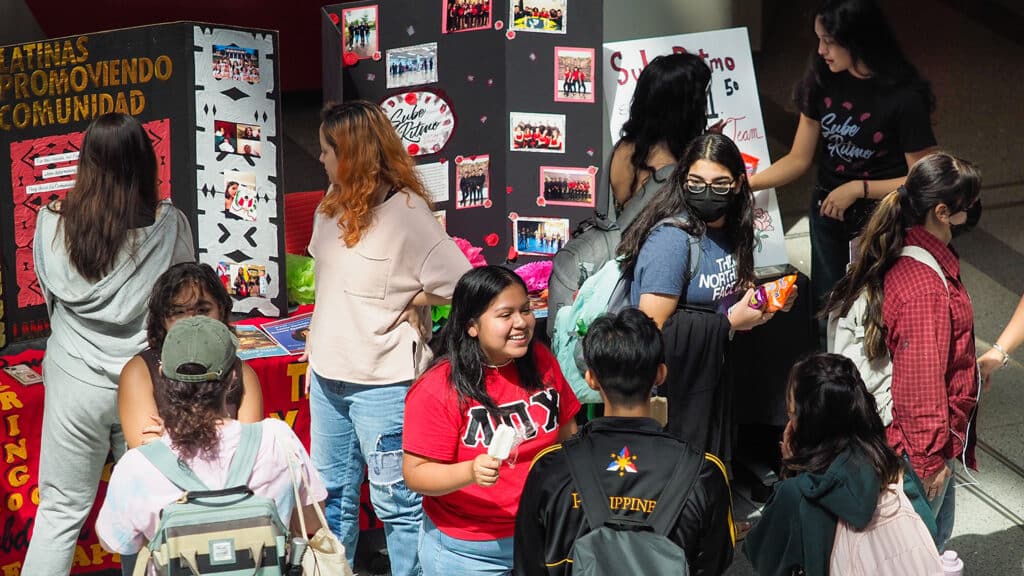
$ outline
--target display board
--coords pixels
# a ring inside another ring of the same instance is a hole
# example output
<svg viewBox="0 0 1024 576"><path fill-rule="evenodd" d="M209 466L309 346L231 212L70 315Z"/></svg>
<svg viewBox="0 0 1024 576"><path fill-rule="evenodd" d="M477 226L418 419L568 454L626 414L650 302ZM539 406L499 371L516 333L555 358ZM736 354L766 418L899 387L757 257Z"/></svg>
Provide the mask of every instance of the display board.
<svg viewBox="0 0 1024 576"><path fill-rule="evenodd" d="M432 195L439 220L444 222L450 235L459 236L484 249L487 260L493 263L512 258L520 262L551 257L568 239L576 224L593 214L601 150L602 111L594 92L602 74L594 56L602 38L602 1L555 0L389 0L385 2L352 2L323 8L325 101L364 99L380 103L402 137Z"/></svg>
<svg viewBox="0 0 1024 576"><path fill-rule="evenodd" d="M37 211L53 200L63 198L74 184L79 152L88 123L104 113L115 111L133 114L146 128L158 157L159 191L189 217L201 260L223 270L225 283L241 275L245 290L234 290L234 311L277 316L286 311L282 213L283 201L279 183L281 156L278 143L280 107L276 67L277 33L185 23L175 23L97 33L0 47L0 149L9 152L9 162L0 162L0 348L10 341L46 335L48 328L45 305L34 269L32 246Z"/></svg>
<svg viewBox="0 0 1024 576"><path fill-rule="evenodd" d="M604 93L612 142L617 141L622 126L628 118L629 107L638 77L649 61L660 55L681 52L699 54L712 70L711 88L708 97L708 125L723 122L722 132L736 143L746 159L748 174L765 169L771 164L747 30L743 28L730 29L609 43L603 45ZM754 257L756 268L788 265L782 222L774 188L755 192L755 246Z"/></svg>

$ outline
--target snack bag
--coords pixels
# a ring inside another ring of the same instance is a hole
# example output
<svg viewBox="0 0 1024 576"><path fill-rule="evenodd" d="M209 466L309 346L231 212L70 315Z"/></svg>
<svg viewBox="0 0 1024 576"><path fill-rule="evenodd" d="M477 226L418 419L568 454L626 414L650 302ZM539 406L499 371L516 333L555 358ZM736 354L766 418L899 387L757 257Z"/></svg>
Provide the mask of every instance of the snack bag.
<svg viewBox="0 0 1024 576"><path fill-rule="evenodd" d="M758 286L747 304L752 308L771 313L781 310L785 305L796 284L797 275L793 274L782 277L777 280Z"/></svg>

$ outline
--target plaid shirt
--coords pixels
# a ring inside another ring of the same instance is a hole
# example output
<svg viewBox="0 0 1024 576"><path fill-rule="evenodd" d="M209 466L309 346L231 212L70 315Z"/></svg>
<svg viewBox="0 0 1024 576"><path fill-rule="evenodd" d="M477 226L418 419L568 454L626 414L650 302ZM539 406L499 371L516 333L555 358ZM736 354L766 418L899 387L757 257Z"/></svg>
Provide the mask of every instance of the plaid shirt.
<svg viewBox="0 0 1024 576"><path fill-rule="evenodd" d="M934 271L925 264L908 257L899 258L886 275L884 288L883 321L887 329L886 341L893 360L892 388L893 420L887 431L888 441L897 452L907 454L913 467L920 477L927 478L940 471L946 459L960 458L966 449L966 464L972 468L976 467L974 451L975 425L969 426L975 412L979 390L975 353L973 309L970 299L961 281L958 256L952 249L921 227L913 227L907 233L906 244L922 247L934 256L945 274L949 295Z"/></svg>

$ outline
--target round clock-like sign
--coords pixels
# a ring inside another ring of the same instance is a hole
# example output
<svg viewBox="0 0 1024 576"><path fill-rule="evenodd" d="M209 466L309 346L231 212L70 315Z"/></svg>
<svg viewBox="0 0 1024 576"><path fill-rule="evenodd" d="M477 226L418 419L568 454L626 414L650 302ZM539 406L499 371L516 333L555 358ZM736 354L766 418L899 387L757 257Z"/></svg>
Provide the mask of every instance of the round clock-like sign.
<svg viewBox="0 0 1024 576"><path fill-rule="evenodd" d="M398 133L411 157L438 153L445 147L455 128L455 116L449 102L438 93L420 90L396 94L385 99L381 105Z"/></svg>

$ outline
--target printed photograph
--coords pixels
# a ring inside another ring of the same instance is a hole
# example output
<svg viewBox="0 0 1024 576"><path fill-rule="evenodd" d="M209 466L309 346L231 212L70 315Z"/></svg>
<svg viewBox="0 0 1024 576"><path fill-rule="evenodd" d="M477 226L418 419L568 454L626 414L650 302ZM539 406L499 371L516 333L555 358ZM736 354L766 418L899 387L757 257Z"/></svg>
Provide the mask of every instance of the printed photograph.
<svg viewBox="0 0 1024 576"><path fill-rule="evenodd" d="M461 162L456 164L456 209L483 207L489 198L489 155L479 155L472 157L464 157Z"/></svg>
<svg viewBox="0 0 1024 576"><path fill-rule="evenodd" d="M244 361L256 358L288 355L287 351L278 344L257 326L239 324L233 327L239 343L237 353L238 357Z"/></svg>
<svg viewBox="0 0 1024 576"><path fill-rule="evenodd" d="M256 196L256 173L232 171L224 173L224 214L227 219L234 220L244 220L252 222L257 221Z"/></svg>
<svg viewBox="0 0 1024 576"><path fill-rule="evenodd" d="M580 102L591 103L595 102L594 87L593 83L595 67L593 49L581 48L555 47L555 61L554 100L561 102Z"/></svg>
<svg viewBox="0 0 1024 576"><path fill-rule="evenodd" d="M442 33L448 33L463 32L473 30L489 29L492 24L492 16L493 0L445 0L443 8Z"/></svg>
<svg viewBox="0 0 1024 576"><path fill-rule="evenodd" d="M513 222L514 241L518 252L524 255L552 256L568 241L570 223L568 219L557 218L525 217L521 216Z"/></svg>
<svg viewBox="0 0 1024 576"><path fill-rule="evenodd" d="M386 55L387 77L387 89L432 83L438 81L437 62L437 42L387 50Z"/></svg>
<svg viewBox="0 0 1024 576"><path fill-rule="evenodd" d="M368 59L373 57L374 53L378 51L378 5L373 5L353 8L342 9L342 20L340 24L343 35L343 53L354 53L361 59Z"/></svg>
<svg viewBox="0 0 1024 576"><path fill-rule="evenodd" d="M224 121L214 120L214 148L215 152L255 157L261 157L261 127L257 125L251 125Z"/></svg>
<svg viewBox="0 0 1024 576"><path fill-rule="evenodd" d="M585 168L574 168L542 166L540 170L540 197L544 199L544 204L595 207L595 188L596 176Z"/></svg>
<svg viewBox="0 0 1024 576"><path fill-rule="evenodd" d="M565 133L565 116L556 114L542 114L511 112L510 117L510 150L515 151L541 152L552 153L564 153L565 149L564 137Z"/></svg>
<svg viewBox="0 0 1024 576"><path fill-rule="evenodd" d="M565 24L567 0L510 0L510 29L515 31L566 34L566 28Z"/></svg>
<svg viewBox="0 0 1024 576"><path fill-rule="evenodd" d="M218 80L227 80L244 81L251 84L260 83L259 53L256 49L240 47L233 45L213 45L212 52L212 63L213 79Z"/></svg>
<svg viewBox="0 0 1024 576"><path fill-rule="evenodd" d="M229 294L236 299L242 299L250 297L261 297L267 293L267 286L266 267L262 265L245 265L226 262L219 262L217 269L217 273Z"/></svg>

